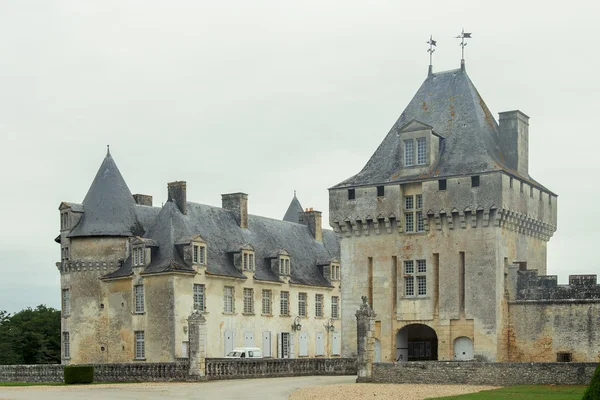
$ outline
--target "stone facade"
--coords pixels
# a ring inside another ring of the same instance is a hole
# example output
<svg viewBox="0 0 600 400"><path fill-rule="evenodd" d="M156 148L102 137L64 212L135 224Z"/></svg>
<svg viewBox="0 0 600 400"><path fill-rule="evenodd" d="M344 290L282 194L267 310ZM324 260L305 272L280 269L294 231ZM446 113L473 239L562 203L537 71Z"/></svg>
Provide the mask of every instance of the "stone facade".
<svg viewBox="0 0 600 400"><path fill-rule="evenodd" d="M588 385L598 363L517 363L513 362L495 363L463 362L411 362L409 363L377 363L373 365L373 383L434 384L458 384L504 386L541 384L550 385Z"/></svg>
<svg viewBox="0 0 600 400"><path fill-rule="evenodd" d="M295 196L287 216L295 220L276 220L248 214L248 195L241 193L223 195L223 206L219 208L187 201L187 182L180 181L168 183L168 201L161 207L152 207L151 196L131 194L112 157L108 152L82 204L62 202L60 206L61 230L56 240L61 246L61 261L56 264L61 276L62 302L62 351L64 364L165 363L192 356L198 376L205 374L202 368L205 357L223 357L235 347L260 347L265 357L278 358L341 357L339 242L333 231L321 229L321 212L301 209ZM200 349L198 354L189 354L192 347Z"/></svg>
<svg viewBox="0 0 600 400"><path fill-rule="evenodd" d="M374 333L376 362L435 360L524 361L597 361L599 357L596 334L598 326L598 287L593 276L572 277L569 286L556 286L556 278L541 277L547 273L547 244L557 227L557 195L529 175L529 117L520 111L501 112L498 124L468 76L463 62L461 69L430 74L366 165L358 174L329 189L330 225L340 237L342 276L342 312L343 356L356 356L357 331L354 310L359 309L361 296L366 295L376 315Z"/></svg>

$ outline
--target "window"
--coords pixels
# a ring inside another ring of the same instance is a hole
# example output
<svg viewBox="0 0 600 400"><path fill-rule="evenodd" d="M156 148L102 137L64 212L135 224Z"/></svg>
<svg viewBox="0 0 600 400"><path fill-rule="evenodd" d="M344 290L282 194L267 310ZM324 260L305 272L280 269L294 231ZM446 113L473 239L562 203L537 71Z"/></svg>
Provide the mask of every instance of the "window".
<svg viewBox="0 0 600 400"><path fill-rule="evenodd" d="M331 270L331 280L334 281L339 281L341 276L340 275L340 266L337 264L331 264L330 268Z"/></svg>
<svg viewBox="0 0 600 400"><path fill-rule="evenodd" d="M272 292L271 290L263 289L262 292L262 314L265 315L270 315L272 314L271 303Z"/></svg>
<svg viewBox="0 0 600 400"><path fill-rule="evenodd" d="M416 200L416 209L422 209L423 207L423 201L422 194L418 194L415 196Z"/></svg>
<svg viewBox="0 0 600 400"><path fill-rule="evenodd" d="M234 289L233 287L225 286L224 289L224 312L227 313L233 313L234 311Z"/></svg>
<svg viewBox="0 0 600 400"><path fill-rule="evenodd" d="M61 229L64 230L68 229L69 227L69 216L68 212L65 212L61 214Z"/></svg>
<svg viewBox="0 0 600 400"><path fill-rule="evenodd" d="M509 183L511 190L513 187L513 177L510 177L509 179Z"/></svg>
<svg viewBox="0 0 600 400"><path fill-rule="evenodd" d="M61 249L62 253L61 254L61 258L64 260L68 260L69 258L69 247L65 247Z"/></svg>
<svg viewBox="0 0 600 400"><path fill-rule="evenodd" d="M252 252L243 252L243 270L247 270L250 271L254 270L255 263L254 262L254 253Z"/></svg>
<svg viewBox="0 0 600 400"><path fill-rule="evenodd" d="M340 318L339 317L339 297L337 296L332 296L331 299L331 318L336 319Z"/></svg>
<svg viewBox="0 0 600 400"><path fill-rule="evenodd" d="M144 313L144 290L143 285L135 285L134 287L135 303L135 313Z"/></svg>
<svg viewBox="0 0 600 400"><path fill-rule="evenodd" d="M523 193L524 185L524 184L521 180L520 185L520 193Z"/></svg>
<svg viewBox="0 0 600 400"><path fill-rule="evenodd" d="M414 164L414 143L412 139L408 140L404 140L404 165L407 166L413 166Z"/></svg>
<svg viewBox="0 0 600 400"><path fill-rule="evenodd" d="M471 179L471 186L474 187L479 187L480 185L480 176L472 176Z"/></svg>
<svg viewBox="0 0 600 400"><path fill-rule="evenodd" d="M287 316L289 315L289 292L283 291L281 292L280 293L280 315Z"/></svg>
<svg viewBox="0 0 600 400"><path fill-rule="evenodd" d="M414 214L412 213L405 213L405 232L414 232Z"/></svg>
<svg viewBox="0 0 600 400"><path fill-rule="evenodd" d="M383 186L377 186L377 197L384 197L385 191L385 187Z"/></svg>
<svg viewBox="0 0 600 400"><path fill-rule="evenodd" d="M70 313L70 293L69 289L63 289L62 292L62 308L63 316L69 315Z"/></svg>
<svg viewBox="0 0 600 400"><path fill-rule="evenodd" d="M427 295L427 282L426 275L427 271L426 260L405 260L404 265L405 296L410 297L415 296L415 283L416 285L416 296L423 296ZM416 269L414 268L416 263Z"/></svg>
<svg viewBox="0 0 600 400"><path fill-rule="evenodd" d="M405 207L403 207L407 210L412 210L414 207L414 197L412 196L405 196L404 199L404 203Z"/></svg>
<svg viewBox="0 0 600 400"><path fill-rule="evenodd" d="M64 358L70 358L70 336L69 332L63 332L62 337L63 335L63 350Z"/></svg>
<svg viewBox="0 0 600 400"><path fill-rule="evenodd" d="M193 294L194 310L197 310L201 312L204 312L206 308L205 305L205 285L201 284L194 284L193 287Z"/></svg>
<svg viewBox="0 0 600 400"><path fill-rule="evenodd" d="M244 301L244 313L247 314L253 314L254 310L253 305L254 305L253 298L253 289L251 288L245 288L243 289Z"/></svg>
<svg viewBox="0 0 600 400"><path fill-rule="evenodd" d="M145 359L145 350L144 335L144 331L136 331L135 334L135 359Z"/></svg>
<svg viewBox="0 0 600 400"><path fill-rule="evenodd" d="M298 315L302 317L306 317L307 315L307 294L305 293L299 293L298 296Z"/></svg>
<svg viewBox="0 0 600 400"><path fill-rule="evenodd" d="M281 256L279 266L281 276L282 275L290 275L290 259L286 257L282 257Z"/></svg>
<svg viewBox="0 0 600 400"><path fill-rule="evenodd" d="M572 353L568 352L558 352L557 355L557 362L571 362L572 360Z"/></svg>
<svg viewBox="0 0 600 400"><path fill-rule="evenodd" d="M323 317L323 295L321 294L316 294L315 297L315 316L318 317Z"/></svg>
<svg viewBox="0 0 600 400"><path fill-rule="evenodd" d="M447 186L447 182L446 179L441 179L439 180L438 181L438 188L441 192L441 190L446 190Z"/></svg>
<svg viewBox="0 0 600 400"><path fill-rule="evenodd" d="M422 165L426 164L427 158L426 143L426 139L424 138L418 138L417 141L417 165Z"/></svg>
<svg viewBox="0 0 600 400"><path fill-rule="evenodd" d="M199 263L203 265L206 264L206 247L204 246L200 246L200 256Z"/></svg>
<svg viewBox="0 0 600 400"><path fill-rule="evenodd" d="M133 249L133 265L136 266L140 266L144 265L144 248L142 247L138 247Z"/></svg>
<svg viewBox="0 0 600 400"><path fill-rule="evenodd" d="M199 247L198 245L194 245L193 248L193 263L199 263Z"/></svg>
<svg viewBox="0 0 600 400"><path fill-rule="evenodd" d="M348 189L348 200L354 200L355 198L355 189Z"/></svg>
<svg viewBox="0 0 600 400"><path fill-rule="evenodd" d="M206 247L201 245L193 245L193 263L198 264L205 265L206 263Z"/></svg>
<svg viewBox="0 0 600 400"><path fill-rule="evenodd" d="M534 196L534 190L533 186L530 186L530 197L533 198Z"/></svg>

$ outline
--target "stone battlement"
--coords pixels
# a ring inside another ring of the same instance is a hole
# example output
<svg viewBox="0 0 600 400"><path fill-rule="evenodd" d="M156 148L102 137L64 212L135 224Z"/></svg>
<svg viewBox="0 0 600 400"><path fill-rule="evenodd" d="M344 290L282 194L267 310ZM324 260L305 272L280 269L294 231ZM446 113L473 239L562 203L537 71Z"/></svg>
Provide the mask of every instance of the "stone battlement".
<svg viewBox="0 0 600 400"><path fill-rule="evenodd" d="M535 300L600 300L600 285L597 284L597 275L569 275L569 285L559 285L557 276L553 275L546 276L537 274L537 270L517 270L516 289L514 300L518 301Z"/></svg>
<svg viewBox="0 0 600 400"><path fill-rule="evenodd" d="M67 261L57 262L56 265L58 270L62 273L76 272L95 271L100 271L104 273L109 273L117 269L122 264L122 260L87 261L80 261L76 260L72 261L65 260Z"/></svg>

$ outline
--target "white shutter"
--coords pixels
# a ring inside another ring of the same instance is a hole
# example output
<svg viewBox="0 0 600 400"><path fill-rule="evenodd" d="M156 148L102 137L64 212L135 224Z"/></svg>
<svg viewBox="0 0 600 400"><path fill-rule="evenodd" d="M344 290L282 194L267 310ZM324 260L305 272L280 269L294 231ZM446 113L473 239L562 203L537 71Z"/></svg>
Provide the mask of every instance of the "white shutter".
<svg viewBox="0 0 600 400"><path fill-rule="evenodd" d="M271 357L271 332L263 332L262 335L262 347L263 357Z"/></svg>
<svg viewBox="0 0 600 400"><path fill-rule="evenodd" d="M308 356L308 333L306 332L301 332L299 335L299 356Z"/></svg>
<svg viewBox="0 0 600 400"><path fill-rule="evenodd" d="M226 330L224 334L224 347L225 355L229 354L233 349L234 347L235 335L235 331L233 330Z"/></svg>
<svg viewBox="0 0 600 400"><path fill-rule="evenodd" d="M254 339L254 333L250 331L246 331L245 333L244 331L244 347L253 347L255 346Z"/></svg>
<svg viewBox="0 0 600 400"><path fill-rule="evenodd" d="M293 333L289 333L289 358L292 359L296 357L295 354L295 338Z"/></svg>
<svg viewBox="0 0 600 400"><path fill-rule="evenodd" d="M324 334L321 332L317 332L316 335L316 350L315 354L316 356L320 356L324 355Z"/></svg>
<svg viewBox="0 0 600 400"><path fill-rule="evenodd" d="M332 335L332 355L340 355L341 351L341 347L340 334L337 332L333 332Z"/></svg>

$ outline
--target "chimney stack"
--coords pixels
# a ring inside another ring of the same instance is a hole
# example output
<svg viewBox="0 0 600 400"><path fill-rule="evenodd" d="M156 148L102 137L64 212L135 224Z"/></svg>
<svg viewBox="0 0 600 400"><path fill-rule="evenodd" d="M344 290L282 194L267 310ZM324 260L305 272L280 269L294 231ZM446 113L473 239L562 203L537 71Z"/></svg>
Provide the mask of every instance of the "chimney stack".
<svg viewBox="0 0 600 400"><path fill-rule="evenodd" d="M179 209L183 214L187 214L186 183L185 181L177 181L173 182L168 182L168 201L174 201Z"/></svg>
<svg viewBox="0 0 600 400"><path fill-rule="evenodd" d="M133 194L134 199L136 203L136 204L141 205L148 206L152 206L153 204L153 197L149 195L139 194Z"/></svg>
<svg viewBox="0 0 600 400"><path fill-rule="evenodd" d="M522 175L528 177L528 148L529 134L528 130L529 124L529 117L519 110L504 112L499 113L499 123L500 147L505 159L507 165L517 171Z"/></svg>
<svg viewBox="0 0 600 400"><path fill-rule="evenodd" d="M299 214L299 223L306 225L311 233L314 239L318 241L322 241L322 213L319 211L315 211L311 208Z"/></svg>
<svg viewBox="0 0 600 400"><path fill-rule="evenodd" d="M222 194L222 208L233 212L236 220L239 226L243 229L248 229L248 195L244 193L238 193Z"/></svg>

